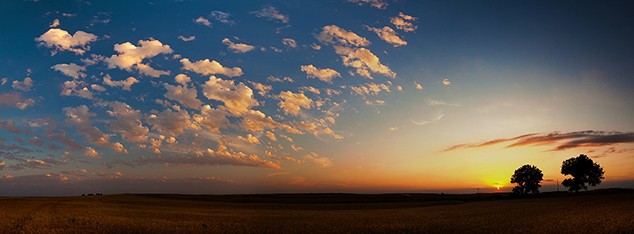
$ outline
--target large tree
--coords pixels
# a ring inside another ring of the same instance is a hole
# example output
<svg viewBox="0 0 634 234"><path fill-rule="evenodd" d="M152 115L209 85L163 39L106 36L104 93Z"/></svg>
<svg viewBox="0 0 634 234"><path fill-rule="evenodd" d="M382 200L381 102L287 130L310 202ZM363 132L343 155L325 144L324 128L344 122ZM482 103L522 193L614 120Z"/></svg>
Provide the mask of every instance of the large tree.
<svg viewBox="0 0 634 234"><path fill-rule="evenodd" d="M522 195L530 193L534 194L539 193L539 188L541 187L540 183L543 179L542 171L535 166L527 164L517 169L511 178L511 183L518 183L513 189L513 193L517 195Z"/></svg>
<svg viewBox="0 0 634 234"><path fill-rule="evenodd" d="M562 183L563 186L568 187L569 191L573 191L577 192L581 189L587 190L588 186L595 186L601 183L602 179L603 179L604 171L602 167L587 156L582 154L577 157L574 157L564 161L562 165L561 172L564 175L570 175L573 177L565 179Z"/></svg>

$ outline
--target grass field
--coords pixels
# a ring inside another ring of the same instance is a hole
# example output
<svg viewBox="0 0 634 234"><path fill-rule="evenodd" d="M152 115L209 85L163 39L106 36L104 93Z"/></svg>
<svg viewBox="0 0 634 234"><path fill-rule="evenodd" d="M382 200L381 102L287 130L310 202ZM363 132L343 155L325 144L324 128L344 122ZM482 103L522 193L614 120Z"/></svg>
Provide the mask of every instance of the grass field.
<svg viewBox="0 0 634 234"><path fill-rule="evenodd" d="M0 233L257 233L366 233L370 232L393 233L429 232L436 233L508 233L512 232L549 233L634 233L634 190L608 190L573 194L543 194L540 198L512 199L499 194L462 195L404 194L366 195L342 194L247 195L208 196L186 195L111 195L86 197L0 198Z"/></svg>

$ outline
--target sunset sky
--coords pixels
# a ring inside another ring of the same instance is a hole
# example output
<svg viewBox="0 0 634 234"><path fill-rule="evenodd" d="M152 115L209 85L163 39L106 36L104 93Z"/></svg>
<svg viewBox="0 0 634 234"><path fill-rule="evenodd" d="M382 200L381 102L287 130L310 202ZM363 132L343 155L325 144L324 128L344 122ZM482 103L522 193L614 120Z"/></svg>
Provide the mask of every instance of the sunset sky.
<svg viewBox="0 0 634 234"><path fill-rule="evenodd" d="M178 193L387 192L481 192L510 191L513 171L526 163L538 166L544 174L542 191L552 191L565 177L560 174L561 162L585 153L605 168L605 181L600 187L634 187L634 6L629 2L537 1L522 2L484 1L340 0L310 1L199 1L191 0L139 1L83 1L12 0L0 2L0 195L72 195L84 193Z"/></svg>

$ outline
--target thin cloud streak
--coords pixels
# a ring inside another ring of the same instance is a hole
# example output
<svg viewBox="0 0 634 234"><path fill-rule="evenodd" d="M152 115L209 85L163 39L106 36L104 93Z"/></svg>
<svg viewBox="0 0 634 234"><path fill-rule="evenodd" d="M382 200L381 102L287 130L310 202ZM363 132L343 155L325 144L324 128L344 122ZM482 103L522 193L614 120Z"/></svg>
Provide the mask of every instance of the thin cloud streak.
<svg viewBox="0 0 634 234"><path fill-rule="evenodd" d="M514 137L491 140L481 143L457 144L444 149L443 152L451 151L461 149L476 148L500 144L509 143L505 148L509 148L523 146L555 145L551 151L558 151L577 148L588 147L597 147L622 143L634 143L634 132L617 132L587 130L585 131L567 132L535 133L527 134Z"/></svg>

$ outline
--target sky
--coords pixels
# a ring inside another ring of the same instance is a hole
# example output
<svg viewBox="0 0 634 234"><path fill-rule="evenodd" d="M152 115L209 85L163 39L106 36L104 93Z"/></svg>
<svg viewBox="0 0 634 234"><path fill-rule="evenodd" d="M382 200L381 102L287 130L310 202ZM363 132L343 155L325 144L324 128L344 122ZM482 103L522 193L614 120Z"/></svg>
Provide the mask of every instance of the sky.
<svg viewBox="0 0 634 234"><path fill-rule="evenodd" d="M0 2L0 175L0 195L74 195L84 193L183 193L206 194L312 192L390 193L395 192L453 192L457 193L511 191L510 178L514 170L526 164L536 165L544 174L542 191L554 191L565 176L560 174L561 162L584 153L605 168L605 179L599 187L634 187L634 23L631 2L549 1L510 2L492 1L327 0L323 1L215 1L171 0L157 1L13 0Z"/></svg>

